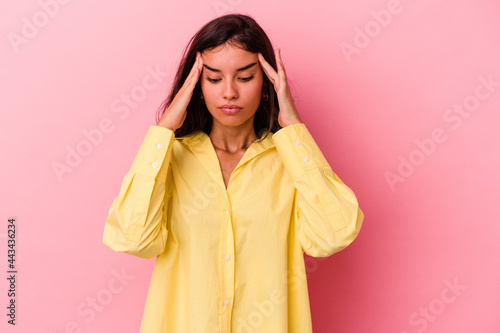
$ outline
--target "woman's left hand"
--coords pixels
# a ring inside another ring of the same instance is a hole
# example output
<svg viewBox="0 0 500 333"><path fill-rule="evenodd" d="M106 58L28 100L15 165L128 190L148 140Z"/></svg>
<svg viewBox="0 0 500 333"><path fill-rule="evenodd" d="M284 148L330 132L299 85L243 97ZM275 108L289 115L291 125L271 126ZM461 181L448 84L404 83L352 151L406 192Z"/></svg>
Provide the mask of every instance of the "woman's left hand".
<svg viewBox="0 0 500 333"><path fill-rule="evenodd" d="M258 53L258 59L263 70L273 85L277 94L278 101L280 109L278 119L280 126L284 127L298 123L302 123L298 113L289 87L285 70L281 57L281 52L279 48L275 50L278 72L276 72L272 66L267 62L261 53Z"/></svg>

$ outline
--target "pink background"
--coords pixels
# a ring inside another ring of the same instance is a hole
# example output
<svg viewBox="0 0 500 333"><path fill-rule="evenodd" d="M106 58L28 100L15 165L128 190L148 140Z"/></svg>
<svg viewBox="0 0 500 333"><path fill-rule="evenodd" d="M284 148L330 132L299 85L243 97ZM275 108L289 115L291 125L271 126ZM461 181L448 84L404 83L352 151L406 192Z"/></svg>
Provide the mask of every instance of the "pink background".
<svg viewBox="0 0 500 333"><path fill-rule="evenodd" d="M1 332L138 332L154 260L146 260L114 252L102 244L104 222L111 204L149 126L154 124L154 114L172 81L183 47L200 26L223 13L238 12L252 15L268 33L275 47L281 47L284 62L293 86L300 115L337 174L355 191L366 217L360 236L349 248L324 260L306 257L314 332L499 332L500 295L499 224L498 194L500 97L500 6L495 0L308 1L221 0L211 1L94 1L45 0L4 2L1 6L0 136L1 152L0 274L6 277L7 263L6 230L9 216L17 219L18 308L16 328L6 324L7 279L0 279ZM52 164L66 164L68 149L86 153L58 178ZM83 132L95 133L101 124L102 128L90 146ZM120 99L132 93L134 103L128 106ZM153 81L148 71L164 72ZM456 105L466 103L461 116ZM114 274L125 274L127 279L117 280ZM98 299L95 309L86 303ZM480 83L490 77L491 85ZM147 79L149 90L141 86Z"/></svg>

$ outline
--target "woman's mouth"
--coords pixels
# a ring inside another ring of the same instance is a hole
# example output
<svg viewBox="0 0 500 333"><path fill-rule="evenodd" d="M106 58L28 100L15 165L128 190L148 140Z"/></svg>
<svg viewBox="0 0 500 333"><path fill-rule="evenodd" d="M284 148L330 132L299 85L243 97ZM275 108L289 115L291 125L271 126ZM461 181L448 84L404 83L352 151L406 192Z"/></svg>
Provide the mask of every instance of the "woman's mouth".
<svg viewBox="0 0 500 333"><path fill-rule="evenodd" d="M224 105L220 107L221 111L227 114L234 114L238 112L243 108L235 105Z"/></svg>

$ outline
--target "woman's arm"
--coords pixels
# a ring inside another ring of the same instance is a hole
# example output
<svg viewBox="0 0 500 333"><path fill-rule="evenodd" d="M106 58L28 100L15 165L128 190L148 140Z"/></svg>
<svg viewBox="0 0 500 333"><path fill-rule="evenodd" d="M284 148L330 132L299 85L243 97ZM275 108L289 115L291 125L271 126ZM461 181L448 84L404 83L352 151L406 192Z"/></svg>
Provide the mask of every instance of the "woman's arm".
<svg viewBox="0 0 500 333"><path fill-rule="evenodd" d="M359 232L364 217L354 193L348 188L332 170L307 129L300 119L290 90L284 65L281 56L281 50L277 48L275 53L277 68L277 72L259 52L258 56L261 67L274 86L278 99L280 110L278 120L282 128L273 135L273 140L286 168L292 179L296 189L296 194L293 212L298 237L303 249L308 255L316 257L325 257L341 250L351 243Z"/></svg>
<svg viewBox="0 0 500 333"><path fill-rule="evenodd" d="M174 132L167 128L159 126L151 126L148 131L128 173L124 176L119 194L114 200L109 210L104 229L103 243L117 252L122 252L148 259L156 256L164 251L168 234L167 223L168 209L173 187L171 164L172 147L174 140Z"/></svg>
<svg viewBox="0 0 500 333"><path fill-rule="evenodd" d="M315 257L327 257L349 245L359 233L364 217L355 195L351 189L347 187L333 171L309 132L303 123L285 126L274 134L273 140L287 170L291 177L296 189L295 205L293 211L293 218L295 219L296 233L303 249L308 255Z"/></svg>
<svg viewBox="0 0 500 333"><path fill-rule="evenodd" d="M156 126L150 127L129 172L124 177L119 195L112 203L105 225L103 243L115 251L128 253L140 257L149 259L163 252L165 248L168 235L168 220L170 213L169 209L173 188L172 172L171 165L172 147L175 137L175 130L182 126L187 114L187 108L203 67L201 54L197 52L195 61L184 83L167 109L159 120Z"/></svg>

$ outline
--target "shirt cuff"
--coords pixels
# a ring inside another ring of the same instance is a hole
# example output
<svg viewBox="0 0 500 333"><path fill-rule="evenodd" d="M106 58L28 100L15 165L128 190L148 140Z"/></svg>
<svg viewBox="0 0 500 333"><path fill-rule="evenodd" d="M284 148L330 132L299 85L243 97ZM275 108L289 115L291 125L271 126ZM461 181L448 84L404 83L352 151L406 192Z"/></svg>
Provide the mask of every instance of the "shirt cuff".
<svg viewBox="0 0 500 333"><path fill-rule="evenodd" d="M273 141L279 154L282 158L285 166L291 176L292 180L294 180L311 169L321 168L329 165L327 161L308 130L304 123L297 123L282 128L273 134Z"/></svg>
<svg viewBox="0 0 500 333"><path fill-rule="evenodd" d="M173 131L161 126L150 126L130 169L131 172L143 174L148 176L155 177L158 175L168 153L171 149L175 136Z"/></svg>

